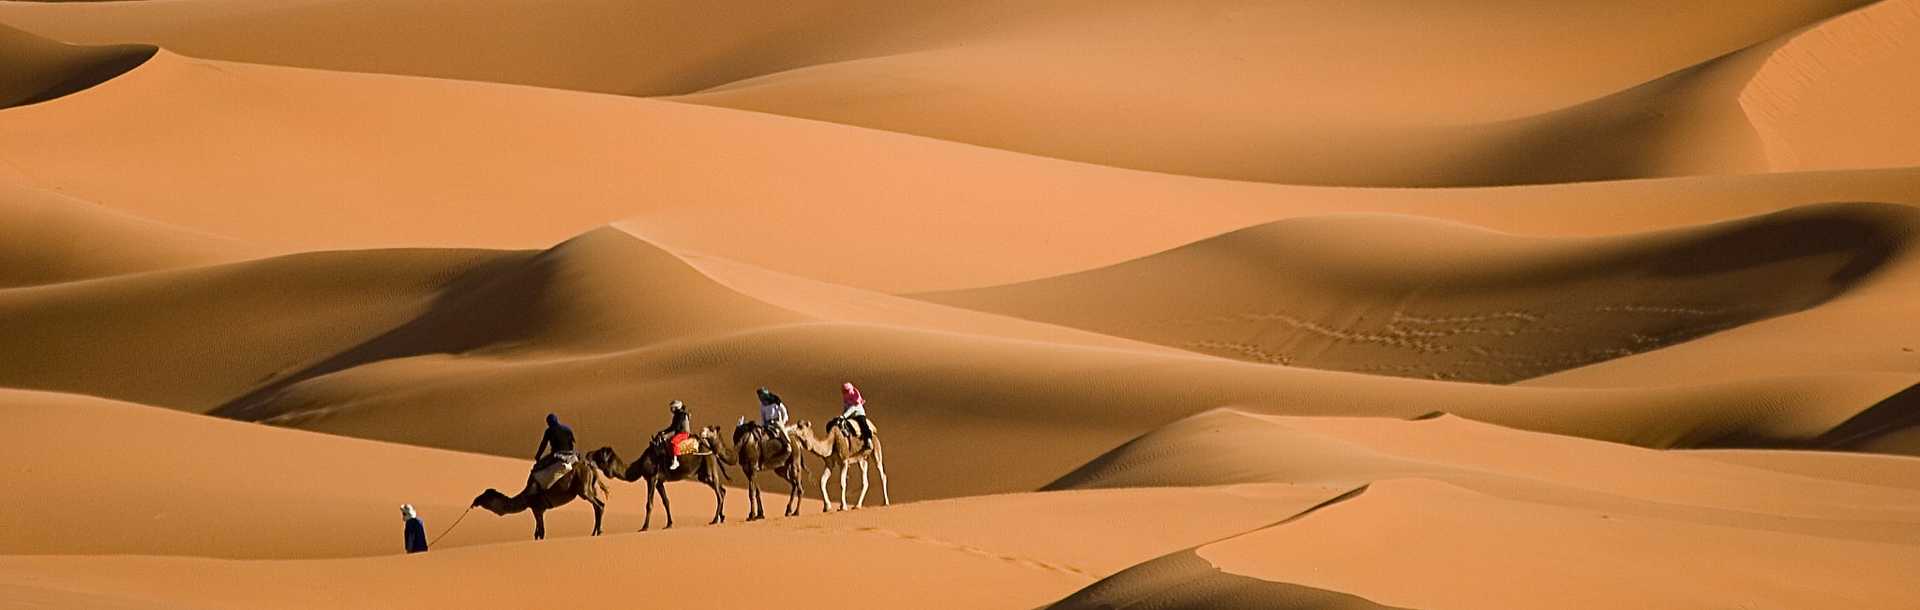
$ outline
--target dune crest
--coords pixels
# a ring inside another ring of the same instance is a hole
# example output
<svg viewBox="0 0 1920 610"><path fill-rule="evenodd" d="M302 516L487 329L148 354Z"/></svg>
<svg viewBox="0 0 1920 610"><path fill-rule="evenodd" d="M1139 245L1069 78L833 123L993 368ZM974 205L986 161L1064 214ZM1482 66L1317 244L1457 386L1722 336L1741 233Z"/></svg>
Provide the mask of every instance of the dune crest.
<svg viewBox="0 0 1920 610"><path fill-rule="evenodd" d="M52 192L33 188L0 179L0 289L63 282L173 268L213 264L260 254L260 249L239 241L203 234L143 219Z"/></svg>
<svg viewBox="0 0 1920 610"><path fill-rule="evenodd" d="M1915 42L1914 32L1920 29L1920 1L1886 0L1826 21L1794 35L1767 55L1766 62L1740 92L1738 100L1764 144L1768 160L1775 171L1920 165L1920 156L1910 144L1920 136L1920 122L1909 109L1920 104L1920 86L1911 79L1887 78L1920 61L1920 43Z"/></svg>
<svg viewBox="0 0 1920 610"><path fill-rule="evenodd" d="M1110 607L1149 600L1161 607L1209 607L1225 603L1309 607L1473 608L1493 590L1552 607L1697 607L1701 599L1732 596L1758 607L1790 608L1842 599L1872 607L1898 607L1907 601L1897 574L1920 553L1913 491L1731 464L1703 454L1653 451L1506 429L1448 416L1411 421L1370 418L1271 417L1223 409L1183 420L1134 441L1062 480L1057 486L1206 485L1257 480L1364 486L1364 491L1274 524L1182 551L1120 571L1060 601L1055 608ZM1503 584L1501 575L1541 563L1606 568L1551 570L1550 583ZM1642 573L1635 588L1602 586L1622 573ZM1662 579L1655 573L1685 562L1689 579ZM1804 574L1787 585L1759 584L1770 574ZM1761 453L1792 461L1794 452L1757 452L1739 462L1769 461ZM1854 560L1874 566L1856 576L1837 566ZM1764 552L1782 544L1810 549L1805 555ZM1920 459L1859 457L1856 464L1885 458L1914 467ZM1693 564L1695 553L1718 558L1712 564Z"/></svg>
<svg viewBox="0 0 1920 610"><path fill-rule="evenodd" d="M0 23L0 75L0 110L45 102L93 87L139 66L156 53L158 48L150 45L128 44L101 46L80 46L61 44Z"/></svg>

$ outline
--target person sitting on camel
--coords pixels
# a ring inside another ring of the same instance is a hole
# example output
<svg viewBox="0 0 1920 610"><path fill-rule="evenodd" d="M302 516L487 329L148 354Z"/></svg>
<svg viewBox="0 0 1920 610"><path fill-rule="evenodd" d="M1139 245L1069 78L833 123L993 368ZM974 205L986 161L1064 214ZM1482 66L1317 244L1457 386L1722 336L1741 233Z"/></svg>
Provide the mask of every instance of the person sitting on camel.
<svg viewBox="0 0 1920 610"><path fill-rule="evenodd" d="M868 419L866 411L866 402L857 388L852 383L846 382L842 387L844 409L839 419L852 425L864 443L871 444L873 431L871 423Z"/></svg>
<svg viewBox="0 0 1920 610"><path fill-rule="evenodd" d="M760 405L760 410L763 425L769 433L770 437L776 439L784 445L788 442L788 411L780 397L764 387L760 387L756 392Z"/></svg>
<svg viewBox="0 0 1920 610"><path fill-rule="evenodd" d="M676 470L681 466L678 457L682 454L681 445L691 436L691 420L689 410L681 400L672 400L669 404L672 419L669 426L654 435L652 442L655 446L666 445L671 461L668 470Z"/></svg>
<svg viewBox="0 0 1920 610"><path fill-rule="evenodd" d="M547 425L534 459L536 470L531 474L541 489L548 488L571 470L578 457L575 451L575 436L571 428L561 423L556 414L550 413L545 417ZM541 464L542 458L552 458L552 462L543 468Z"/></svg>

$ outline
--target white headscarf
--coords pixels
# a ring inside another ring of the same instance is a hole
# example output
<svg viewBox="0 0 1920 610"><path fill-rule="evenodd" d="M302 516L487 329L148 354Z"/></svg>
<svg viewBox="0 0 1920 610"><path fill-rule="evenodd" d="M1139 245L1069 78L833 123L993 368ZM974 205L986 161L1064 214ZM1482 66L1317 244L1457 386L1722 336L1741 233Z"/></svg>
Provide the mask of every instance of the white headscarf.
<svg viewBox="0 0 1920 610"><path fill-rule="evenodd" d="M400 508L404 520L411 520L416 518L416 513L414 508L409 504L403 504Z"/></svg>

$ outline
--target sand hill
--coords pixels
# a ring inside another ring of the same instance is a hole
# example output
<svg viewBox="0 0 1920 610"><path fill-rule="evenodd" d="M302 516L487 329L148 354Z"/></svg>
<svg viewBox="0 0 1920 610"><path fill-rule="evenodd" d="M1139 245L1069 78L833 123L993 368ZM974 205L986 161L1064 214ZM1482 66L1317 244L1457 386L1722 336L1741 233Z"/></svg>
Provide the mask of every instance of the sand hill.
<svg viewBox="0 0 1920 610"><path fill-rule="evenodd" d="M1385 2L804 2L748 9L643 2L154 0L137 2L0 2L0 401L4 482L20 500L0 515L0 605L44 608L473 607L543 605L712 607L1907 608L1920 548L1920 285L1913 253L1920 185L1912 64L1920 3L1805 0L1746 7L1713 2L1494 2L1457 7ZM613 481L605 537L587 538L591 510L577 503L551 514L552 540L528 542L531 518L463 512L482 488L518 489L547 412L573 425L582 445L638 454L677 398L706 426L757 416L754 388L778 390L796 418L818 424L838 414L843 381L859 383L885 441L892 505L821 514L821 462L810 462L803 516L747 523L736 470L721 526L706 488L672 484L678 527L638 534L645 489ZM396 506L417 504L432 534L462 524L425 556L401 556Z"/></svg>

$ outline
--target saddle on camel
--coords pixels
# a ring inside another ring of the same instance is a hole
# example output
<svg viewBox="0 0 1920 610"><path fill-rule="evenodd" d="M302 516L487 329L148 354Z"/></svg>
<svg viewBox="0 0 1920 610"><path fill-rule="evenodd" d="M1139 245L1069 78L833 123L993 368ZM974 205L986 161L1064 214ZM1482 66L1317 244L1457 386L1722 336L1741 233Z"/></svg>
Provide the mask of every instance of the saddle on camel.
<svg viewBox="0 0 1920 610"><path fill-rule="evenodd" d="M669 426L654 435L649 451L650 455L663 456L670 462L664 466L668 470L678 470L680 466L679 456L701 454L701 442L692 435L690 414L684 401L674 400L669 403L671 418Z"/></svg>

